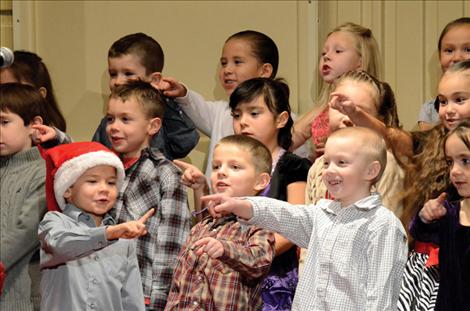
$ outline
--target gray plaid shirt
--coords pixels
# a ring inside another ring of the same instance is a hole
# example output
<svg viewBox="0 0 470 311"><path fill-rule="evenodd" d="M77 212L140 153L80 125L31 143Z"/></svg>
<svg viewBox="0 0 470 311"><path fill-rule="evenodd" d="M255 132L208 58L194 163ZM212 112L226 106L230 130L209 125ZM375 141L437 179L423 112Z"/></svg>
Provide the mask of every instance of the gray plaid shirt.
<svg viewBox="0 0 470 311"><path fill-rule="evenodd" d="M401 223L392 212L382 206L380 195L373 194L346 208L342 208L338 202L330 200L320 200L317 205L292 205L286 202L266 198L254 197L248 199L253 203L254 217L248 222L278 232L299 246L308 249L304 270L300 279L294 299L292 310L303 310L307 311L326 310L396 310L400 284L407 256L406 235Z"/></svg>
<svg viewBox="0 0 470 311"><path fill-rule="evenodd" d="M149 209L155 208L155 214L146 223L148 234L137 240L137 253L143 286L144 296L150 300L150 309L163 310L165 306L172 279L172 275L177 256L190 230L191 218L187 202L186 187L180 183L180 171L172 162L168 160L156 149L144 149L138 161L126 170L126 177L114 210L118 223L140 219Z"/></svg>

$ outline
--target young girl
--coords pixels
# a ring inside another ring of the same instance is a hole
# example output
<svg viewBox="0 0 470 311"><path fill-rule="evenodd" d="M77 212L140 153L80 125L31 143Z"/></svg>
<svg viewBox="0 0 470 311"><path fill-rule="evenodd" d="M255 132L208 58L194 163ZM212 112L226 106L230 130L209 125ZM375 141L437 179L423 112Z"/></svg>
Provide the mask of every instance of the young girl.
<svg viewBox="0 0 470 311"><path fill-rule="evenodd" d="M368 127L385 136L387 131L395 131L398 136L408 136L400 130L399 120L393 92L388 84L379 81L364 71L350 71L337 78L332 84L332 91L328 109L329 127L331 132L343 127L356 126ZM402 207L397 196L403 189L404 172L395 158L392 146L389 145L389 151L387 157L387 165L381 179L376 185L376 191L382 194L383 205L391 210L400 218L402 211ZM309 171L306 194L308 203L317 203L320 199L331 198L322 180L323 164L322 156L314 162Z"/></svg>
<svg viewBox="0 0 470 311"><path fill-rule="evenodd" d="M324 143L329 133L328 120L328 104L332 83L340 76L346 72L353 70L363 70L375 77L381 80L381 60L378 45L370 29L361 26L353 23L346 23L339 26L329 33L323 47L319 64L319 72L322 83L322 88L317 103L312 110L297 120L294 125L293 143L292 148L296 148L302 144L311 137L316 149L317 156L321 155Z"/></svg>
<svg viewBox="0 0 470 311"><path fill-rule="evenodd" d="M439 59L442 71L445 72L452 64L466 59L470 59L470 17L462 17L447 24L441 33L438 42ZM420 130L430 130L437 122L439 124L438 105L435 105L437 99L433 99L424 103L419 113L418 124Z"/></svg>
<svg viewBox="0 0 470 311"><path fill-rule="evenodd" d="M431 241L439 244L439 261L440 281L435 310L470 310L470 302L468 298L470 294L470 200L470 165L470 121L466 120L461 123L454 129L447 134L443 141L445 149L445 155L450 171L450 180L462 198L456 201L446 200L447 194L443 193L436 199L428 201L421 210L411 226L411 231L414 237L421 241ZM470 82L470 73L468 73L467 86ZM469 101L470 90L466 96Z"/></svg>
<svg viewBox="0 0 470 311"><path fill-rule="evenodd" d="M231 109L233 118L233 128L235 133L253 137L260 141L270 150L273 161L273 168L271 182L262 195L296 204L303 204L305 200L306 177L310 164L308 160L299 157L287 151L292 143L292 136L291 131L293 123L289 102L289 90L287 85L279 80L263 78L254 78L240 84L230 97L229 105ZM263 310L290 310L298 278L298 261L294 245L282 236L275 234L275 241L276 257L273 261L269 275L263 282L262 288Z"/></svg>
<svg viewBox="0 0 470 311"><path fill-rule="evenodd" d="M48 103L46 112L51 125L63 132L66 132L66 122L60 110L54 94L51 79L47 68L40 57L32 52L22 51L14 51L14 63L9 67L0 69L0 83L19 83L32 85L38 90Z"/></svg>
<svg viewBox="0 0 470 311"><path fill-rule="evenodd" d="M274 78L277 73L279 58L278 49L274 41L266 35L257 31L247 30L232 35L225 41L220 59L219 80L227 95L230 96L236 87L245 80L257 77ZM198 129L210 138L210 143L207 163L206 176L210 177L213 150L216 143L223 137L233 134L232 119L231 112L226 101L206 101L202 96L191 90L172 78L163 78L161 88L167 96L176 97L176 101L181 104L184 111L192 120Z"/></svg>
<svg viewBox="0 0 470 311"><path fill-rule="evenodd" d="M429 200L435 198L447 189L451 197L454 193L449 187L451 183L449 179L448 168L444 152L444 138L448 131L454 129L462 121L470 118L470 60L466 60L453 65L443 74L438 87L439 113L441 124L426 132L413 133L416 156L405 179L405 184L408 190L404 199L405 209L403 220L404 224L409 224L420 208ZM436 245L434 241L422 240L417 236L405 270L398 306L399 310L428 310L434 308L439 284L439 275Z"/></svg>

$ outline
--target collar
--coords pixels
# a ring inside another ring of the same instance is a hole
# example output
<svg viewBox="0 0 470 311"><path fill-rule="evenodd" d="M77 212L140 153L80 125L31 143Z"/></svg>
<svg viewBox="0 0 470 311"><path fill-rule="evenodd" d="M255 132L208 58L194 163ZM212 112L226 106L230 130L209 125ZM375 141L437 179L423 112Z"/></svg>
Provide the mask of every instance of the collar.
<svg viewBox="0 0 470 311"><path fill-rule="evenodd" d="M135 164L148 158L156 162L166 159L165 157L158 148L154 147L147 147L142 150L139 158L134 158L122 159L122 156L121 159L124 164L126 170L134 166Z"/></svg>
<svg viewBox="0 0 470 311"><path fill-rule="evenodd" d="M345 208L354 208L360 211L368 211L378 207L382 205L381 195L376 192L366 197L361 199L350 206ZM328 202L325 204L321 204L320 207L327 212L333 214L337 214L344 209L341 205L341 203L335 200L325 200Z"/></svg>
<svg viewBox="0 0 470 311"><path fill-rule="evenodd" d="M88 213L78 208L72 204L69 203L65 205L63 212L66 215L76 221L84 223L91 227L96 227L95 223L92 216ZM111 225L117 224L116 223L116 222L107 212L103 218L102 222L102 226Z"/></svg>

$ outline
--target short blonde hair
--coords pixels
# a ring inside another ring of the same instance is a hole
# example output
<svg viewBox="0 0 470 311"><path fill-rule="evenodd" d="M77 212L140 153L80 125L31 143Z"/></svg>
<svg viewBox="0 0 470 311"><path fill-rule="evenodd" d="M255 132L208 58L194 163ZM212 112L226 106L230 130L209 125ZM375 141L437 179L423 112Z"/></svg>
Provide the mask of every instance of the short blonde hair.
<svg viewBox="0 0 470 311"><path fill-rule="evenodd" d="M254 166L257 173L267 173L271 176L272 160L271 154L267 147L257 140L248 136L240 135L231 135L223 138L217 143L214 149L220 146L225 144L230 145L234 145L242 149L247 151L251 154Z"/></svg>
<svg viewBox="0 0 470 311"><path fill-rule="evenodd" d="M387 162L387 147L383 137L376 132L368 128L362 127L347 127L336 130L327 138L329 139L333 138L337 136L350 138L350 139L355 141L361 148L361 152L367 160L371 163L374 161L378 161L381 167L378 175L371 181L371 185L373 185L379 181L385 169Z"/></svg>

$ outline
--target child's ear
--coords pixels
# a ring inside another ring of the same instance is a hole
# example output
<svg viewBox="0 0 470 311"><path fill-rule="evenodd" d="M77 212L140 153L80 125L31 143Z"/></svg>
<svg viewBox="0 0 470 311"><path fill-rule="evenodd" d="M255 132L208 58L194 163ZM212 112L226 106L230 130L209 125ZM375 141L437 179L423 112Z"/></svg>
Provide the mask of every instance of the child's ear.
<svg viewBox="0 0 470 311"><path fill-rule="evenodd" d="M68 200L71 198L72 194L72 187L70 187L64 192L63 196L66 202L68 203Z"/></svg>
<svg viewBox="0 0 470 311"><path fill-rule="evenodd" d="M365 175L365 179L369 181L375 180L378 175L379 175L381 168L381 163L380 165L379 161L373 161L373 162L369 164L366 170Z"/></svg>
<svg viewBox="0 0 470 311"><path fill-rule="evenodd" d="M264 63L261 67L261 72L260 77L267 78L269 78L271 75L273 71L273 68L271 64L269 63Z"/></svg>
<svg viewBox="0 0 470 311"><path fill-rule="evenodd" d="M148 134L151 136L157 134L161 127L162 123L162 119L157 117L152 119L151 118L148 130Z"/></svg>
<svg viewBox="0 0 470 311"><path fill-rule="evenodd" d="M266 188L269 184L270 180L270 175L267 173L262 173L258 175L257 180L255 186L255 190L259 192Z"/></svg>
<svg viewBox="0 0 470 311"><path fill-rule="evenodd" d="M42 117L38 116L35 116L31 122L31 124L35 125L38 124L43 124L43 120Z"/></svg>
<svg viewBox="0 0 470 311"><path fill-rule="evenodd" d="M277 128L284 128L289 118L289 113L286 111L284 111L278 115L277 120Z"/></svg>
<svg viewBox="0 0 470 311"><path fill-rule="evenodd" d="M160 89L160 84L162 81L162 74L159 72L155 72L150 75L150 82L152 86L158 89Z"/></svg>
<svg viewBox="0 0 470 311"><path fill-rule="evenodd" d="M47 94L47 89L44 87L40 87L38 91L39 91L39 92L43 98L46 98Z"/></svg>

